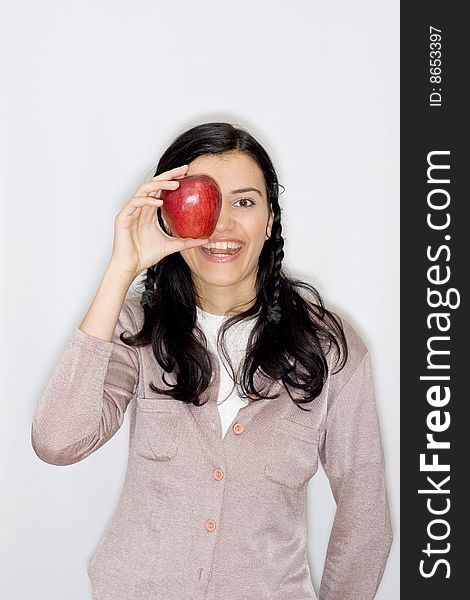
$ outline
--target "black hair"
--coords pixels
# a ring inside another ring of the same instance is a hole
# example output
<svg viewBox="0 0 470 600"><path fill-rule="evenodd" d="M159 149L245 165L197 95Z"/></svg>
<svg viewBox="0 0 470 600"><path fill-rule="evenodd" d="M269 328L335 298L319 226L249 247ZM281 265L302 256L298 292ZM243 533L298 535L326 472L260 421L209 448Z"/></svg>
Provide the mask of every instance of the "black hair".
<svg viewBox="0 0 470 600"><path fill-rule="evenodd" d="M260 254L256 279L256 299L251 307L228 318L223 322L218 335L218 342L226 359L230 362L225 343L225 331L234 324L249 318L255 321L249 337L244 361L241 368L240 394L245 397L258 398L273 398L254 388L253 376L259 368L270 378L281 381L291 397L298 405L312 401L320 394L328 374L326 355L333 346L337 352L336 367L340 371L346 362L348 349L341 320L326 308L318 291L310 284L290 277L282 267L284 242L282 233L279 182L272 160L259 142L246 129L224 122L212 122L195 126L176 137L159 160L155 176L208 154L222 155L229 152L240 151L253 159L264 174L268 201L274 215L270 238L266 240ZM129 346L146 346L151 344L154 356L165 373L175 373L176 383L171 385L162 376L166 389L159 388L150 382L150 388L157 393L200 406L200 395L207 389L211 381L212 367L206 339L197 322L196 300L197 296L190 269L179 252L174 252L146 270L143 282L144 286L140 302L144 313L144 322L141 330L131 337L121 336L121 340ZM300 390L304 395L294 399L289 388ZM167 232L158 208L158 221L163 230ZM310 300L303 296L301 289L311 295Z"/></svg>

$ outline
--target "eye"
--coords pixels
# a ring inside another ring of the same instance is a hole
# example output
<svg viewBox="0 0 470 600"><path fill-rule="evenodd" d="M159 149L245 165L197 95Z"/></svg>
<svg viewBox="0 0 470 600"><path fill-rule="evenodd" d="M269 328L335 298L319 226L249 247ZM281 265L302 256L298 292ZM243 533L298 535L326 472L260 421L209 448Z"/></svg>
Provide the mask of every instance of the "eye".
<svg viewBox="0 0 470 600"><path fill-rule="evenodd" d="M237 202L244 202L245 204L240 207L244 208L248 208L256 204L255 203L253 200L252 200L248 198L242 198L236 201ZM251 202L251 204L247 205L246 202Z"/></svg>

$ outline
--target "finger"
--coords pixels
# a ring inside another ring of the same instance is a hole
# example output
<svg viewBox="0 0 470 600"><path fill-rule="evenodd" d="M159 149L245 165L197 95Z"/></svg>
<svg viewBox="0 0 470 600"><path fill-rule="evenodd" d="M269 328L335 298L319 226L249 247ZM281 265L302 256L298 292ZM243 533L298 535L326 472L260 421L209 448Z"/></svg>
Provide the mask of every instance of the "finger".
<svg viewBox="0 0 470 600"><path fill-rule="evenodd" d="M175 248L176 251L188 249L194 247L200 246L208 243L210 238L171 238L171 243Z"/></svg>
<svg viewBox="0 0 470 600"><path fill-rule="evenodd" d="M179 181L175 180L159 180L157 181L150 181L145 183L141 185L135 193L134 196L141 196L150 195L151 192L155 196L163 189L173 190L179 188Z"/></svg>
<svg viewBox="0 0 470 600"><path fill-rule="evenodd" d="M182 175L174 177L171 181L176 181L182 179L186 177L186 174L182 174ZM150 196L157 197L155 196L159 193L157 192L150 192L149 191L148 196ZM176 187L178 187L177 185Z"/></svg>
<svg viewBox="0 0 470 600"><path fill-rule="evenodd" d="M134 197L124 206L122 210L119 214L123 217L133 216L138 209L145 208L155 209L163 205L163 200L157 198L153 198L146 196L141 197ZM153 217L153 211L144 211L149 213Z"/></svg>
<svg viewBox="0 0 470 600"><path fill-rule="evenodd" d="M163 179L167 179L175 176L180 175L188 170L189 166L189 164L185 164L180 166L164 172L152 178L154 180Z"/></svg>
<svg viewBox="0 0 470 600"><path fill-rule="evenodd" d="M149 196L135 196L126 204L130 205L143 205L145 204L149 206L160 206L164 204L164 201L160 198L156 198Z"/></svg>

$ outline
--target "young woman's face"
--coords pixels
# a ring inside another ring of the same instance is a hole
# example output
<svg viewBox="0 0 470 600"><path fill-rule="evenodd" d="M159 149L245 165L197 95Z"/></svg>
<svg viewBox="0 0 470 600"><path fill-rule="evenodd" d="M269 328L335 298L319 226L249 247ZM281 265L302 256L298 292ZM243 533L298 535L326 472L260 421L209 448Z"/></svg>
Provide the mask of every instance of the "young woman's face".
<svg viewBox="0 0 470 600"><path fill-rule="evenodd" d="M218 184L222 193L222 209L215 229L209 241L230 240L242 246L235 256L221 257L208 255L201 246L181 251L183 257L202 288L209 286L227 286L245 284L247 289L252 289L257 270L259 256L265 241L270 238L273 219L273 214L268 206L266 186L263 173L255 161L242 152L237 151L217 155L208 155L200 156L189 164L187 176L206 174L213 178Z"/></svg>

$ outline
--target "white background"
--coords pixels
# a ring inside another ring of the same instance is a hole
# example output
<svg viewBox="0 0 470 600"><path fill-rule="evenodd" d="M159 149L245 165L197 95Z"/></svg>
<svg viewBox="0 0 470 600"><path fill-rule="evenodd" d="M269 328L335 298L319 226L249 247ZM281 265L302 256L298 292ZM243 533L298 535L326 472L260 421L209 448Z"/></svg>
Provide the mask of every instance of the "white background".
<svg viewBox="0 0 470 600"><path fill-rule="evenodd" d="M236 1L161 2L13 0L3 2L0 11L1 100L0 107L0 170L2 267L1 312L2 417L1 421L0 594L10 600L84 600L92 596L86 566L114 511L124 479L127 457L128 420L106 445L79 464L59 468L39 461L30 444L31 417L48 379L74 328L80 323L94 297L111 254L114 217L143 180L152 176L160 155L174 137L192 125L222 119L248 128L270 152L286 190L281 197L287 269L317 287L329 307L346 317L361 334L372 355L394 531L394 543L377 599L396 600L399 596L399 10L399 1ZM309 556L314 585L318 590L335 504L321 467L309 486Z"/></svg>

